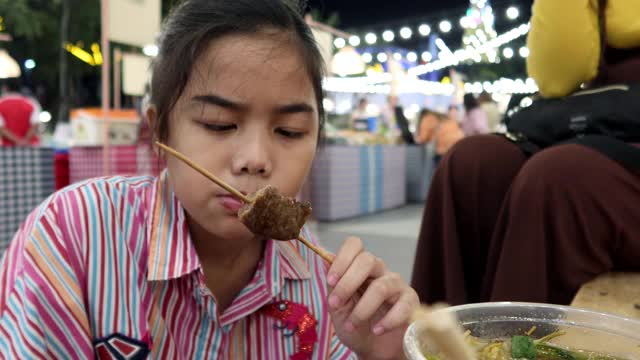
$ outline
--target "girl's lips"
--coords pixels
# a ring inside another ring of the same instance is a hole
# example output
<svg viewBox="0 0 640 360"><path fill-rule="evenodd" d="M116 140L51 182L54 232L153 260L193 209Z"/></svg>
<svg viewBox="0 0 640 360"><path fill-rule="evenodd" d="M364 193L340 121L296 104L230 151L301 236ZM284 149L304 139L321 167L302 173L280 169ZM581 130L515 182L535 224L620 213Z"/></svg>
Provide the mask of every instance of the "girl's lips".
<svg viewBox="0 0 640 360"><path fill-rule="evenodd" d="M238 212L243 205L244 204L235 198L229 195L218 196L221 199L222 205L227 210L235 215L237 215Z"/></svg>

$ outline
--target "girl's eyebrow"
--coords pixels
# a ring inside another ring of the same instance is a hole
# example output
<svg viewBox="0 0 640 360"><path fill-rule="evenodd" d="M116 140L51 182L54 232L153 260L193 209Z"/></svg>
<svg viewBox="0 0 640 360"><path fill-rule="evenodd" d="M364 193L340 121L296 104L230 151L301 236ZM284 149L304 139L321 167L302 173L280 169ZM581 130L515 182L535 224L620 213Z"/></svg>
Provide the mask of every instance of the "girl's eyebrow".
<svg viewBox="0 0 640 360"><path fill-rule="evenodd" d="M285 114L306 113L312 113L314 112L314 108L309 104L305 103L292 103L294 104L290 104L277 107L276 112L280 114Z"/></svg>
<svg viewBox="0 0 640 360"><path fill-rule="evenodd" d="M203 95L197 95L192 98L192 101L199 103L217 106L234 111L246 111L249 107L248 105L236 102L214 94L207 94ZM308 113L312 113L315 111L313 106L304 102L276 106L275 113L282 114Z"/></svg>
<svg viewBox="0 0 640 360"><path fill-rule="evenodd" d="M233 101L214 94L206 94L204 95L197 95L192 98L192 102L193 101L200 103L218 106L224 108L235 111L243 111L248 109L247 105L239 103Z"/></svg>

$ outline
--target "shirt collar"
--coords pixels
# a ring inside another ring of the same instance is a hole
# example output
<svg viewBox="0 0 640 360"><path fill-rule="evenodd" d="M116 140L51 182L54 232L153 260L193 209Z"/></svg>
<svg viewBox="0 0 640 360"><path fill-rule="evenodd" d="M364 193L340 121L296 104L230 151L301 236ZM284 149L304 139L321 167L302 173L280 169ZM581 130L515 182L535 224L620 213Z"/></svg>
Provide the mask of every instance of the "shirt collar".
<svg viewBox="0 0 640 360"><path fill-rule="evenodd" d="M278 268L281 270L283 278L293 280L303 280L310 279L311 275L308 264L301 254L300 249L301 244L296 241L284 241L268 240L273 243L279 260L279 264Z"/></svg>
<svg viewBox="0 0 640 360"><path fill-rule="evenodd" d="M149 241L148 254L148 280L153 281L174 279L190 273L201 267L190 237L185 212L170 186L168 182L168 174L165 170L156 180L147 200L150 205L147 221L147 233Z"/></svg>
<svg viewBox="0 0 640 360"><path fill-rule="evenodd" d="M148 265L148 281L158 281L178 278L191 273L201 267L198 257L190 237L184 209L175 195L168 182L168 174L166 169L156 180L148 196L149 210L147 234L149 240ZM265 271L261 273L271 285L272 290L277 291L280 281L273 281L272 279L302 280L312 278L306 260L302 255L297 241L281 242L283 241L268 240L262 263Z"/></svg>

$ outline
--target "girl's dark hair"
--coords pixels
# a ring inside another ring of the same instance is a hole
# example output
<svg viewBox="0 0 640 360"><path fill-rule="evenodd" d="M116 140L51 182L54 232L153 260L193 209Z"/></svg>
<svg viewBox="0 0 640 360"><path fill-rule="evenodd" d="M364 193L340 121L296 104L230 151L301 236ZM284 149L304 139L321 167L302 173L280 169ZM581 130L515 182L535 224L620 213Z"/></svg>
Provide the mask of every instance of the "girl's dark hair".
<svg viewBox="0 0 640 360"><path fill-rule="evenodd" d="M464 106L466 111L468 112L474 109L479 106L478 100L477 100L473 94L465 94L463 100Z"/></svg>
<svg viewBox="0 0 640 360"><path fill-rule="evenodd" d="M295 0L186 0L173 9L163 24L163 30L159 42L159 53L152 66L151 95L151 103L156 107L157 117L154 126L154 134L162 142L168 138L169 118L172 111L185 88L197 59L211 42L231 34L256 34L268 29L272 29L291 34L298 44L314 89L319 114L320 136L324 127L324 117L322 81L325 73L323 59L310 28L302 17L304 5Z"/></svg>

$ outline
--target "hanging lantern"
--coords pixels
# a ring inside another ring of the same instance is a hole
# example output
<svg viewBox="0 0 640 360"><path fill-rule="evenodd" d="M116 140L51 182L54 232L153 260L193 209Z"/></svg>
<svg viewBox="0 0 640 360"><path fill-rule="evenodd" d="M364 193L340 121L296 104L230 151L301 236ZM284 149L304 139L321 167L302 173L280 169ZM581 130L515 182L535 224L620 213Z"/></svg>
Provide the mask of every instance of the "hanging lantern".
<svg viewBox="0 0 640 360"><path fill-rule="evenodd" d="M16 78L21 76L21 72L20 65L8 54L6 50L0 48L0 79L12 78Z"/></svg>
<svg viewBox="0 0 640 360"><path fill-rule="evenodd" d="M365 73L366 65L361 56L352 46L346 46L337 53L334 56L331 62L331 69L332 73L342 76L347 76Z"/></svg>

